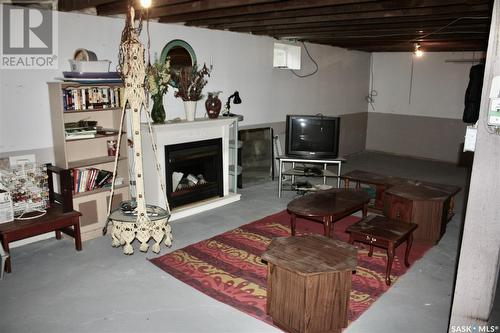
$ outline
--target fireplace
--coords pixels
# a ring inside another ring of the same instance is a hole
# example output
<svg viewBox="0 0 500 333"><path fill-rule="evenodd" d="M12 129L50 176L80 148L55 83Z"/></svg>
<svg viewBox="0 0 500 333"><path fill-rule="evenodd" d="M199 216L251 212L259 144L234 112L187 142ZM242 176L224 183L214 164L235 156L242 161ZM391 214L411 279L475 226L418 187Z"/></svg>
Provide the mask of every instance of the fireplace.
<svg viewBox="0 0 500 333"><path fill-rule="evenodd" d="M213 142L222 143L222 172L219 166L209 168L209 170L219 170L222 174L221 180L217 181L222 188L222 196L219 188L211 193L209 198L187 204L190 200L179 201L168 195L170 207L173 199L178 207L172 207L170 222L235 202L241 199L241 195L235 191L231 180L235 178L230 173L231 162L236 160L236 149L230 149L230 140L236 133L235 121L238 117L221 117L217 119L204 118L193 121L173 121L153 126L152 140L158 149L158 163L154 163L155 155L152 149L152 145L144 144L143 148L145 192L146 200L150 204L166 208L166 203L164 199L165 192L172 193L172 178L173 170L167 155L178 148L182 144L191 144L191 146L183 146L190 148L202 147L201 143ZM163 188L157 173L159 169L166 183L170 182L170 189ZM195 178L201 173L196 170L188 171L187 174L191 173ZM148 124L142 124L143 133L148 133ZM220 157L214 161L220 164ZM148 142L148 138L144 138L143 143ZM189 151L187 155L197 155ZM204 175L205 181L209 176Z"/></svg>
<svg viewBox="0 0 500 333"><path fill-rule="evenodd" d="M213 139L168 145L165 146L166 184L167 197L172 208L173 208L215 197L224 197L223 188L222 138Z"/></svg>

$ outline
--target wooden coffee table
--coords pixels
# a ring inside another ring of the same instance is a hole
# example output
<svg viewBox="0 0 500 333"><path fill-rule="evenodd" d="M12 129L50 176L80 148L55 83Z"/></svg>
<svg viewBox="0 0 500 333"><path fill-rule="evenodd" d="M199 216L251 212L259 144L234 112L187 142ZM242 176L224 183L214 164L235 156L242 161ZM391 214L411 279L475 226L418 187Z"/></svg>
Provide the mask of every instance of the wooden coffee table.
<svg viewBox="0 0 500 333"><path fill-rule="evenodd" d="M408 259L413 239L413 231L417 228L417 224L404 222L390 219L386 217L372 215L348 227L345 232L350 233L349 243L353 244L355 241L370 245L368 256L372 256L374 246L383 248L387 250L386 282L387 286L391 284L390 276L395 250L401 244L406 241L407 242L404 261L406 266L409 267L409 263Z"/></svg>
<svg viewBox="0 0 500 333"><path fill-rule="evenodd" d="M318 219L322 221L324 225L324 235L331 238L332 223L361 210L363 211L363 217L366 217L367 211L367 206L370 199L369 194L362 190L342 189L332 189L330 190L320 191L308 194L293 200L287 206L288 211L291 215L290 221L291 227L291 234L295 237L296 229L296 217L300 216L313 219Z"/></svg>

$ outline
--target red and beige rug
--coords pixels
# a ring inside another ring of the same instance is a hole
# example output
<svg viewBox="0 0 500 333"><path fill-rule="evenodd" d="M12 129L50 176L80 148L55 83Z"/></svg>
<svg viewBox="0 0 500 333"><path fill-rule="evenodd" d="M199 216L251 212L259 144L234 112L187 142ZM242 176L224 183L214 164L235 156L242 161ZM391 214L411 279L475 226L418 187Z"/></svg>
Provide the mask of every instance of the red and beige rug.
<svg viewBox="0 0 500 333"><path fill-rule="evenodd" d="M286 210L200 242L151 260L158 267L185 283L207 295L268 323L272 324L272 320L266 313L266 264L262 262L260 257L273 237L290 236L289 216ZM367 256L368 250L356 242L360 249L358 253L358 266L353 278L349 309L349 322L354 321L389 288L385 283L386 254L382 249L375 250L371 258ZM405 243L397 249L392 270L392 284L408 270L403 263ZM321 223L298 218L297 223L297 234L322 233L323 228ZM345 232L346 227L360 218L351 216L334 223L335 236L339 239L347 242L348 236ZM410 257L410 264L421 257L432 246L414 242Z"/></svg>

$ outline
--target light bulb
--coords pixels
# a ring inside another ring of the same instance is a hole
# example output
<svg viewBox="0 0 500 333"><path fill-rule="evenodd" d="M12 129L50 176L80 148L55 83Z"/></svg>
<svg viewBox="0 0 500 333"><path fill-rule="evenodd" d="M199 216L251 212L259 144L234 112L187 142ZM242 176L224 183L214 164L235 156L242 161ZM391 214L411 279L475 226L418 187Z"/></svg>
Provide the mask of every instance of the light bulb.
<svg viewBox="0 0 500 333"><path fill-rule="evenodd" d="M144 8L149 8L151 6L152 2L152 0L140 0L141 6Z"/></svg>
<svg viewBox="0 0 500 333"><path fill-rule="evenodd" d="M420 48L420 44L415 44L415 49L414 53L416 57L421 57L425 54L424 53Z"/></svg>

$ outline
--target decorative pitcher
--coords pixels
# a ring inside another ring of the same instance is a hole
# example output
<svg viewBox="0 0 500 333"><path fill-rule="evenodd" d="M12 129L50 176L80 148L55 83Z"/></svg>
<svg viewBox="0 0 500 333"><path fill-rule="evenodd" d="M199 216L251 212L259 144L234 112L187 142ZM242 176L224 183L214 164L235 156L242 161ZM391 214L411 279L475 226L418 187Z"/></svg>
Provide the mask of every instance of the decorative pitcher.
<svg viewBox="0 0 500 333"><path fill-rule="evenodd" d="M221 92L222 91L219 91L215 92L209 92L208 95L206 102L205 100L205 105L207 113L209 118L213 119L218 118L220 113L221 107L221 102L218 96Z"/></svg>

